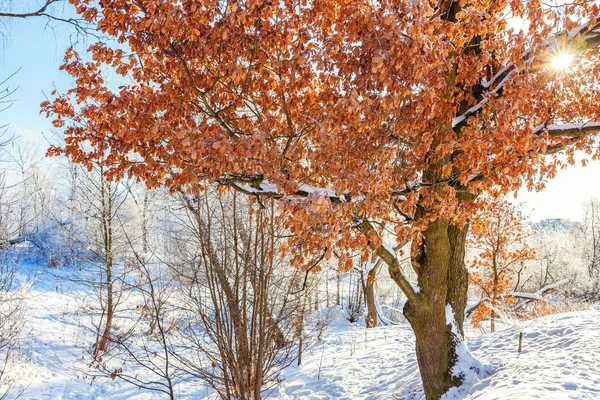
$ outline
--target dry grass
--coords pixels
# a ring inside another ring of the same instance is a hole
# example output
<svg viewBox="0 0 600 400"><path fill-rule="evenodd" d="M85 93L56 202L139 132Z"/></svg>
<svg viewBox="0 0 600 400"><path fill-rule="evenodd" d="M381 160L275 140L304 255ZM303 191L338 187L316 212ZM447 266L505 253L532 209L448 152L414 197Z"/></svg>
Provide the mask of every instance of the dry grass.
<svg viewBox="0 0 600 400"><path fill-rule="evenodd" d="M588 310L593 307L590 303L574 300L564 299L559 301L550 303L545 301L536 301L529 305L524 311L519 313L519 317L522 319L534 319L549 315L578 311Z"/></svg>

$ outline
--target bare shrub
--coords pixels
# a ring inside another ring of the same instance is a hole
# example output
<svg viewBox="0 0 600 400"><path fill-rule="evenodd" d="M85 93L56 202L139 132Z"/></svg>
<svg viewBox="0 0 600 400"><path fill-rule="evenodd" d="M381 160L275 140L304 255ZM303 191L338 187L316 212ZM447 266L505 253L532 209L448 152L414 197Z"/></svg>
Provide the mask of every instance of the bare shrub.
<svg viewBox="0 0 600 400"><path fill-rule="evenodd" d="M186 211L178 235L179 255L173 265L180 282L186 282L182 306L186 312L180 327L184 340L182 349L175 354L187 371L212 387L221 398L256 399L278 382L281 370L293 361L297 309L303 296L293 293L299 277L277 253L284 234L276 226L273 202L262 208L253 208L247 199L235 194L225 195L214 193L184 197Z"/></svg>
<svg viewBox="0 0 600 400"><path fill-rule="evenodd" d="M21 354L20 341L21 332L24 325L24 314L26 307L27 285L19 281L16 276L16 263L4 254L0 254L0 259L0 399L6 398L9 394L14 395L24 389L16 386L18 377L11 373L11 367L16 362Z"/></svg>
<svg viewBox="0 0 600 400"><path fill-rule="evenodd" d="M559 300L554 299L552 302L546 301L536 301L531 303L518 314L521 319L533 319L555 314L586 310L590 309L590 304L567 298L564 298Z"/></svg>

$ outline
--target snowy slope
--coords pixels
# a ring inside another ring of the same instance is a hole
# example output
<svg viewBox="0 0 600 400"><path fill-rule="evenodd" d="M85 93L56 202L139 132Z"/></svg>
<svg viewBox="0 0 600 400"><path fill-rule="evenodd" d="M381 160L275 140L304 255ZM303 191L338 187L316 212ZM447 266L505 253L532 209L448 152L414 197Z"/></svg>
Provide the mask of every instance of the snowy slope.
<svg viewBox="0 0 600 400"><path fill-rule="evenodd" d="M508 327L496 333L469 340L468 345L475 356L494 370L492 375L477 380L469 392L467 399L600 399L600 309L588 311L554 315ZM397 399L414 400L423 398L414 352L414 340L408 324L366 330L346 322L341 311L333 309L328 326L320 341L303 352L303 365L291 367L284 373L284 381L267 397L274 399ZM100 378L93 381L81 377L90 371L82 358L92 339L81 330L75 317L83 293L78 288L41 276L32 287L23 347L29 357L11 370L25 390L20 399L54 400L59 399L162 399L165 395L141 391L126 383ZM181 399L204 399L210 393L201 381L188 381L177 384L177 397ZM524 332L523 353L517 354L518 331Z"/></svg>
<svg viewBox="0 0 600 400"><path fill-rule="evenodd" d="M560 400L569 399L600 399L600 309L549 316L504 329L493 334L469 341L468 347L479 360L491 366L494 372L489 376L478 380L470 390L467 399L493 400L498 399L529 399ZM409 400L424 399L413 351L414 342L408 325L393 326L367 330L350 326L345 332L339 329L330 332L323 342L311 349L302 366L286 373L286 380L272 397L284 399L404 399ZM522 354L517 353L519 331L524 333Z"/></svg>
<svg viewBox="0 0 600 400"><path fill-rule="evenodd" d="M136 386L118 380L113 381L106 377L100 376L89 368L89 350L95 338L91 332L81 326L80 321L87 317L80 310L90 299L90 295L76 282L65 280L46 272L39 273L34 266L28 265L23 271L27 280L33 281L33 286L29 293L27 317L23 333L22 347L27 357L11 368L10 373L18 378L18 384L9 394L8 399L48 400L144 400L165 399L165 394L139 390ZM212 392L200 382L183 382L177 387L180 399L199 399L208 398L208 394ZM65 272L65 277L73 272ZM62 271L52 271L57 274Z"/></svg>

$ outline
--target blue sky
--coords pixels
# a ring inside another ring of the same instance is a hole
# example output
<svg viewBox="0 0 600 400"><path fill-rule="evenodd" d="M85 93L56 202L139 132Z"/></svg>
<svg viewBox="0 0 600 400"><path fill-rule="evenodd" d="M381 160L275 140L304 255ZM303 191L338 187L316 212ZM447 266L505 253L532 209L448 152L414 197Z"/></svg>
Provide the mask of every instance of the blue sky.
<svg viewBox="0 0 600 400"><path fill-rule="evenodd" d="M39 114L39 105L44 99L43 91L48 95L55 85L66 87L69 82L67 76L58 69L62 62L64 51L69 47L71 36L76 37L73 29L67 26L53 23L53 28L47 25L47 21L42 18L12 21L9 34L4 45L4 50L1 55L0 70L3 78L22 68L9 82L11 87L20 86L14 96L15 102L11 108L2 115L2 120L7 119L20 127L28 129L37 128L46 128L50 125L43 116Z"/></svg>
<svg viewBox="0 0 600 400"><path fill-rule="evenodd" d="M71 42L79 39L73 27L63 24L53 23L49 26L43 17L24 20L15 20L11 22L11 28L0 55L0 75L3 79L21 67L20 72L10 80L10 87L20 86L14 96L15 102L10 109L0 115L0 125L10 121L13 130L33 143L39 143L40 152L45 152L46 144L43 134L49 135L53 126L39 112L39 105L44 99L44 92L48 95L54 88L67 89L71 83L67 75L58 69L62 62L64 51L70 46ZM556 178L547 184L547 189L540 193L528 193L522 190L519 194L519 199L527 202L527 209L532 220L547 218L568 218L574 220L581 220L583 202L593 197L600 197L600 162L592 162L585 168L575 166L560 172Z"/></svg>

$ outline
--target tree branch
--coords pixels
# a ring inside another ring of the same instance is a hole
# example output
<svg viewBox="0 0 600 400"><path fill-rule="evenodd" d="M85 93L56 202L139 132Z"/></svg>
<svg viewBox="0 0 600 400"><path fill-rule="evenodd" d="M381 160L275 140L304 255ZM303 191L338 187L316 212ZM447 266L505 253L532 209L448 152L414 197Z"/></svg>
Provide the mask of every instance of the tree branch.
<svg viewBox="0 0 600 400"><path fill-rule="evenodd" d="M62 0L46 0L45 4L38 9L38 10L25 13L16 13L6 12L0 11L0 17L20 18L24 18L40 16L47 16L46 11L51 4L61 1Z"/></svg>
<svg viewBox="0 0 600 400"><path fill-rule="evenodd" d="M484 82L483 86L488 89L494 86L494 90L489 90L482 95L482 99L475 105L462 114L455 117L452 122L452 128L457 132L465 126L468 118L479 114L488 102L490 97L497 97L501 95L504 87L508 82L511 82L514 76L524 72L534 72L550 64L553 51L557 43L561 43L561 47L571 47L570 52L575 55L600 46L600 20L591 24L587 23L568 31L564 31L546 40L539 46L528 49L518 64L512 62L508 64L501 70L488 82ZM583 45L582 43L579 39L583 39Z"/></svg>
<svg viewBox="0 0 600 400"><path fill-rule="evenodd" d="M599 134L600 132L600 122L586 122L588 123L570 124L542 124L534 129L533 134L540 136L542 133L547 132L548 136L554 138L566 138L571 140L567 143L555 143L548 146L544 154L549 155L557 153L563 150L573 142L580 138L590 135Z"/></svg>
<svg viewBox="0 0 600 400"><path fill-rule="evenodd" d="M546 131L549 137L578 138L589 135L600 133L600 122L585 122L587 123L571 124L558 124L540 125L534 130L534 134L539 135Z"/></svg>
<svg viewBox="0 0 600 400"><path fill-rule="evenodd" d="M84 19L72 18L65 18L59 17L48 12L49 7L53 4L61 2L65 0L46 0L44 4L38 9L33 11L20 13L5 11L0 11L0 18L4 17L7 18L14 18L23 19L35 17L44 17L50 20L69 24L75 27L76 30L83 34L89 34L98 38L98 36L94 34L94 30L90 28Z"/></svg>
<svg viewBox="0 0 600 400"><path fill-rule="evenodd" d="M394 253L393 249L389 249L383 244L376 246L371 242L368 243L370 247L377 255L384 262L388 265L388 270L391 277L401 289L406 296L409 302L413 302L414 303L418 301L417 293L414 289L412 285L404 275L400 267L400 262ZM373 225L367 220L362 219L354 226L358 229L367 237L368 237L369 232L375 232Z"/></svg>

